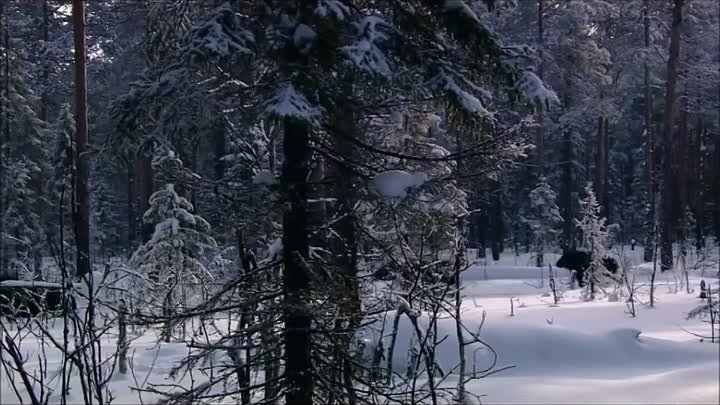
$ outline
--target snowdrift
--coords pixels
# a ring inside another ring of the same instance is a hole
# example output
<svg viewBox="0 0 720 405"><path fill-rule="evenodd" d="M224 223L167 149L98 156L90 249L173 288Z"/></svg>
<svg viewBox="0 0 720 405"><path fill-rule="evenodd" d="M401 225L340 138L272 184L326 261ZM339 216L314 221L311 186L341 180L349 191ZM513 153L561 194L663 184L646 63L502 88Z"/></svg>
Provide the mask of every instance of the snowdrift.
<svg viewBox="0 0 720 405"><path fill-rule="evenodd" d="M466 347L466 359L468 370L483 370L491 365L495 355L486 345L490 346L497 354L497 367L516 366L500 375L570 375L604 378L621 378L643 375L650 369L678 370L690 364L717 362L718 345L686 343L643 337L641 330L628 328L615 329L603 334L587 334L556 325L541 325L508 320L504 322L487 321L479 335L481 341ZM438 340L445 339L436 350L437 363L446 373L454 369L459 362L454 319L439 319L438 324ZM419 348L417 334L410 319L404 314L400 319L393 357L393 370L402 373L407 369L411 347ZM361 336L366 341L365 358L368 362L380 335L382 319L370 328L362 331ZM383 345L387 353L390 346L395 310L387 313L383 333ZM468 330L477 333L482 318L479 314L471 312L465 315L464 322ZM429 316L423 313L417 320L423 335L428 331ZM467 331L464 335L467 342L474 339Z"/></svg>

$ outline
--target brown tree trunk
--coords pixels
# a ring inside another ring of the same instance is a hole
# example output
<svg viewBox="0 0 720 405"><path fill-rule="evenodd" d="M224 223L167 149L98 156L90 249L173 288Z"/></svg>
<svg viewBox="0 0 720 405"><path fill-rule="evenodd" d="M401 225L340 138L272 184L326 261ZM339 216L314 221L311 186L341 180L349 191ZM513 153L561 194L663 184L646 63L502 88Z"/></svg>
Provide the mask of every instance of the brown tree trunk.
<svg viewBox="0 0 720 405"><path fill-rule="evenodd" d="M672 139L674 116L674 106L676 95L676 88L678 72L682 18L682 8L685 0L674 0L672 15L670 51L668 62L663 130L663 154L664 158L663 171L663 186L661 204L662 219L661 224L661 270L664 271L672 268L673 261L672 242L672 232L673 216L672 203L675 192L674 187L672 164L673 160Z"/></svg>
<svg viewBox="0 0 720 405"><path fill-rule="evenodd" d="M652 124L652 96L650 84L649 65L646 59L644 63L644 117L643 122L644 126L645 148L645 167L646 199L647 203L645 225L645 236L643 258L645 262L653 261L653 253L655 236L656 210L656 187L655 164L655 145ZM646 52L649 52L650 42L650 19L649 14L650 0L644 0L643 21L644 19L644 43Z"/></svg>
<svg viewBox="0 0 720 405"><path fill-rule="evenodd" d="M74 36L75 86L75 116L76 126L75 141L76 153L75 157L76 163L76 172L74 182L75 205L73 209L74 224L77 247L77 262L76 275L80 277L90 272L89 224L88 149L87 150L88 138L87 91L85 15L84 0L72 0L72 13Z"/></svg>

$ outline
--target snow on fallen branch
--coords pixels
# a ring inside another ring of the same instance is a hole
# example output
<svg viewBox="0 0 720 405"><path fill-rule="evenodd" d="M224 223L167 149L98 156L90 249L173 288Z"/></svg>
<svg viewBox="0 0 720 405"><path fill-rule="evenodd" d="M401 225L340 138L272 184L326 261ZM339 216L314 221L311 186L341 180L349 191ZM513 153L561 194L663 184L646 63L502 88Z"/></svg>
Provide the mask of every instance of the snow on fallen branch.
<svg viewBox="0 0 720 405"><path fill-rule="evenodd" d="M59 289L62 288L62 285L58 283L45 282L41 281L15 280L8 280L4 281L0 281L0 287L25 288L55 288Z"/></svg>

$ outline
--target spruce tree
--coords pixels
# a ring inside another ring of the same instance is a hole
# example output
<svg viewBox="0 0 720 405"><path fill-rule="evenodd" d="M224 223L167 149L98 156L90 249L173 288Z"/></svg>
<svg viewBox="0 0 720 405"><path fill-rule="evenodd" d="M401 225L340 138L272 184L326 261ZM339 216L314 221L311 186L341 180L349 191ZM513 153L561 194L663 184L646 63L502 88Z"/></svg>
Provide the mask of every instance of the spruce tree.
<svg viewBox="0 0 720 405"><path fill-rule="evenodd" d="M327 246L315 246L315 212L308 201L317 189L309 180L310 173L318 174L319 156L357 172L360 162L353 162L354 151L419 161L429 158L374 148L353 128L376 113L389 113L382 105L389 99L399 98L420 104L422 99L435 98L448 106L453 123L467 133L479 133L453 156L429 157L430 161L450 161L476 155L490 156L507 147L512 150L511 137L495 138L492 131L478 131L491 120L491 93L483 85L493 78L511 100L527 99L542 104L558 100L529 68L530 50L522 47L507 47L477 16L485 8L479 2L451 1L380 2L370 9L351 2L305 1L297 3L271 2L263 5L226 3L213 10L194 9L199 20L183 35L186 25L178 26L165 42L180 45L159 56L163 66L150 67L147 80L139 82L116 104L115 119L127 134L139 134L177 149L181 146L170 137L174 127L188 120L180 108L165 108L164 100L173 99L173 107L203 97L203 103L219 112L243 99L245 107L227 112L228 120L243 122L240 134L247 135L250 127L264 125L258 119L281 126L277 138L282 164L278 179L279 207L282 211L282 247L283 331L286 402L311 404L315 395L357 395L346 383L342 392L325 384L310 371L323 362L311 348L332 335L312 333L317 326L327 322L322 316L330 311L315 307L316 298L334 294L323 277L317 274L321 266L316 254ZM359 281L354 258L342 264L349 296ZM208 67L237 62L241 75L208 75ZM349 222L338 233L349 244L357 233L356 224ZM336 125L339 117L348 118L347 110L357 111L353 121L343 126ZM352 199L336 199L347 215L354 206ZM212 84L217 91L200 95L193 91ZM489 159L478 170L492 170L498 161ZM245 86L248 82L261 78L265 86ZM340 335L352 336L355 331L347 330ZM342 257L353 258L350 248Z"/></svg>
<svg viewBox="0 0 720 405"><path fill-rule="evenodd" d="M0 75L2 82L0 89L0 103L2 107L0 121L0 150L2 157L0 176L2 176L2 203L0 207L2 218L2 233L0 241L3 266L7 266L8 260L18 260L22 262L41 255L46 237L41 216L47 209L47 202L43 194L43 180L50 173L48 145L45 128L46 123L40 120L38 115L39 99L34 90L31 73L36 67L27 52L27 32L22 25L28 21L22 2L11 1L3 6L4 25L0 37ZM8 267L0 268L1 273Z"/></svg>
<svg viewBox="0 0 720 405"><path fill-rule="evenodd" d="M590 271L585 273L588 283L589 295L590 299L594 298L596 284L603 284L609 282L619 283L620 278L608 270L605 264L604 259L608 257L610 240L605 218L600 215L600 206L594 192L593 184L589 182L585 188L585 198L580 201L581 211L582 216L580 220L576 220L576 224L582 234L582 248L590 253Z"/></svg>
<svg viewBox="0 0 720 405"><path fill-rule="evenodd" d="M153 194L149 202L150 207L143 217L143 221L154 226L154 232L151 239L135 251L130 260L131 266L137 269L150 283L149 291L137 291L139 300L146 305L159 307L163 316L168 318L175 314L176 307L187 307L187 297L200 294L203 284L212 278L203 262L205 250L215 246L216 242L209 236L210 226L202 217L193 214L193 207L188 200L178 195L171 183L161 189ZM167 342L170 338L169 325L163 334Z"/></svg>
<svg viewBox="0 0 720 405"><path fill-rule="evenodd" d="M543 267L544 263L543 257L548 248L552 248L560 234L559 226L562 220L556 201L556 195L548 183L546 178L543 175L538 181L537 185L530 193L529 197L532 215L527 218L523 218L531 231L534 249L536 253L536 267Z"/></svg>

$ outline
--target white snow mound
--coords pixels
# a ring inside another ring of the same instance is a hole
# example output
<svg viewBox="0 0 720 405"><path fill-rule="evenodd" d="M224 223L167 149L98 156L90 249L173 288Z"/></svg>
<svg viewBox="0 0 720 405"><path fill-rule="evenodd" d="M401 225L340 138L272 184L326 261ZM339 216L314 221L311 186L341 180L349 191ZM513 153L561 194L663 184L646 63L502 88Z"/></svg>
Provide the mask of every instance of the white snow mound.
<svg viewBox="0 0 720 405"><path fill-rule="evenodd" d="M389 170L376 175L373 181L373 186L378 193L385 198L404 198L409 190L414 187L419 187L429 180L426 173L421 172L411 173L401 170Z"/></svg>

